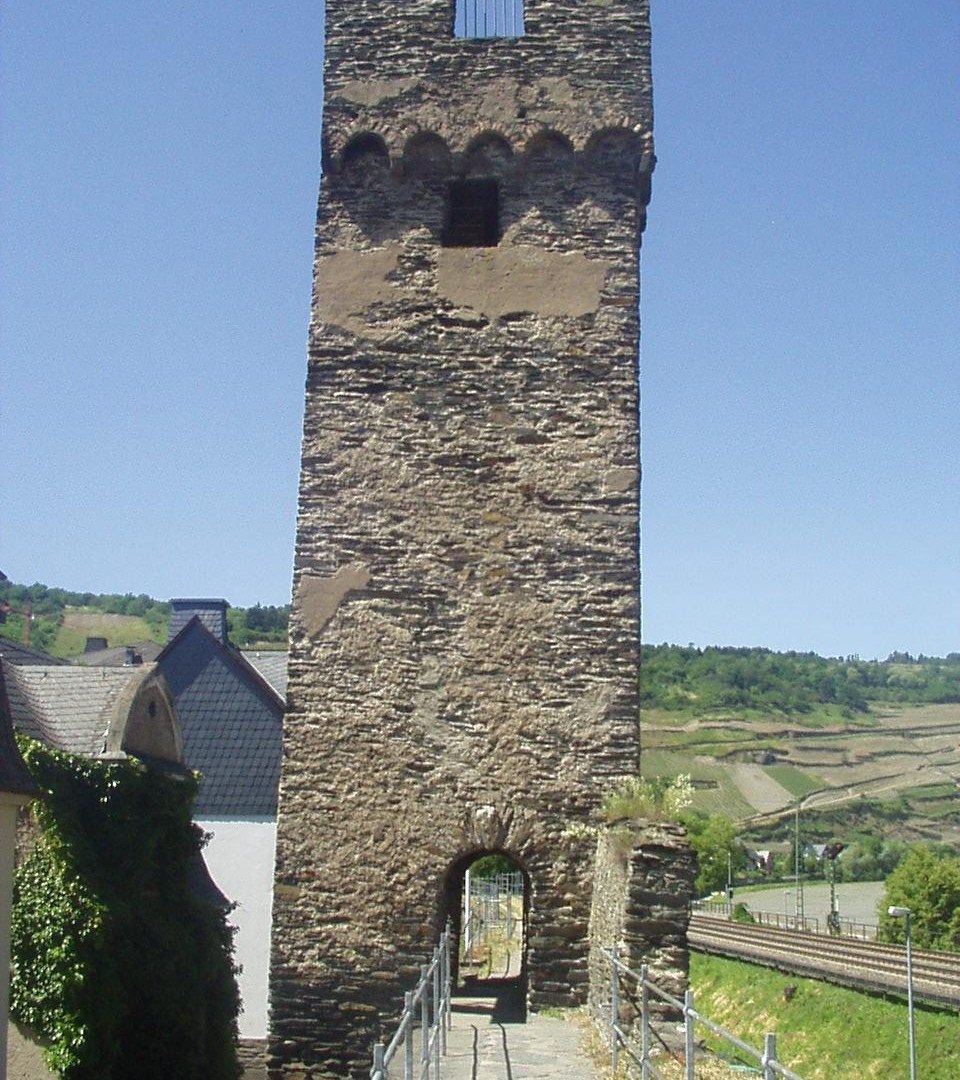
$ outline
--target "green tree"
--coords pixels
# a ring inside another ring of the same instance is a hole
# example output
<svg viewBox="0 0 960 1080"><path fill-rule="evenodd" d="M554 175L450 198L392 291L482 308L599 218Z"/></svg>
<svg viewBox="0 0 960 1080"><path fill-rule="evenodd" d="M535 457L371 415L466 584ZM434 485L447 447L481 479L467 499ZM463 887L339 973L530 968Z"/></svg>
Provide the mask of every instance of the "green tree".
<svg viewBox="0 0 960 1080"><path fill-rule="evenodd" d="M913 849L888 877L879 908L879 937L882 941L903 943L905 936L904 920L887 915L888 906L908 907L912 914L912 940L920 948L960 950L960 858L937 854L927 847L921 846Z"/></svg>
<svg viewBox="0 0 960 1080"><path fill-rule="evenodd" d="M735 873L743 868L745 857L743 849L737 841L736 826L729 818L718 814L707 816L688 812L681 819L687 830L689 841L698 857L698 874L695 885L698 895L704 895L726 888L729 856L731 869Z"/></svg>

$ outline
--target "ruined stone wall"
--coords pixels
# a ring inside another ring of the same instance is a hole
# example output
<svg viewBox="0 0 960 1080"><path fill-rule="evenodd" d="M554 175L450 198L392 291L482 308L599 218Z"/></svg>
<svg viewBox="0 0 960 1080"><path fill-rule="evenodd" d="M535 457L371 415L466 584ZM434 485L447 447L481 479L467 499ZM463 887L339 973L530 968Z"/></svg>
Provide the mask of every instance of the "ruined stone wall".
<svg viewBox="0 0 960 1080"><path fill-rule="evenodd" d="M418 972L448 913L451 868L474 851L505 851L522 865L530 884L527 972L533 1006L585 999L592 852L563 834L569 823L590 820L603 791L636 771L638 610L638 247L651 165L647 10L639 0L526 2L526 37L466 42L451 37L451 5L429 0L391 7L354 0L331 0L327 7L324 178L319 208L277 859L273 939L271 1076L347 1076ZM499 243L491 247L444 248L449 180L464 175L499 182Z"/></svg>
<svg viewBox="0 0 960 1080"><path fill-rule="evenodd" d="M590 925L589 1000L592 1011L604 1022L608 1016L611 991L611 964L601 951L617 944L620 960L638 974L642 964L647 964L649 976L660 988L681 1000L687 985L689 969L687 934L696 873L695 856L678 825L640 823L615 826L602 832L597 843ZM639 994L636 980L620 977L620 1025L627 1031L639 1012ZM661 1002L651 999L653 1012L664 1013Z"/></svg>

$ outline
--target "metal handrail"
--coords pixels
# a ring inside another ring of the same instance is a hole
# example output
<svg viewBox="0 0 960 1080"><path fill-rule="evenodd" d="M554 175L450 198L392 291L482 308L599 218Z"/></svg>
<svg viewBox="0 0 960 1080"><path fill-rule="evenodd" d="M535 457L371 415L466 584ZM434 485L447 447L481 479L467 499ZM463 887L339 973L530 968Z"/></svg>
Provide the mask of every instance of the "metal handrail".
<svg viewBox="0 0 960 1080"><path fill-rule="evenodd" d="M764 1049L760 1051L697 1011L694 1006L694 993L688 989L682 1001L658 987L648 977L647 965L642 965L639 973L635 972L619 959L618 948L615 944L611 949L599 950L611 963L609 1027L611 1052L611 1068L615 1072L618 1066L621 1046L640 1067L642 1080L663 1080L662 1074L651 1059L651 1037L649 999L650 994L679 1010L684 1018L685 1040L685 1073L687 1080L694 1080L696 1051L694 1032L696 1023L700 1023L714 1034L731 1044L741 1053L756 1060L760 1065L764 1080L774 1080L778 1077L790 1080L804 1079L777 1060L776 1035L772 1033L765 1034ZM627 1035L619 1026L620 998L620 974L630 977L638 983L641 993L641 1037L640 1054L636 1052Z"/></svg>
<svg viewBox="0 0 960 1080"><path fill-rule="evenodd" d="M434 951L430 963L422 965L420 979L414 990L405 992L403 1010L396 1030L388 1043L379 1042L374 1045L370 1080L390 1080L390 1065L399 1048L403 1047L403 1080L427 1080L440 1077L440 1058L446 1054L447 1034L451 1025L451 961L450 957L451 929L449 921ZM416 1028L418 1011L421 1036L419 1070L415 1073L414 1033Z"/></svg>
<svg viewBox="0 0 960 1080"><path fill-rule="evenodd" d="M755 910L750 909L750 913L755 923L788 929L799 929L820 935L820 920L814 916L799 917L793 914ZM848 937L863 940L875 940L877 936L877 925L848 919L840 917L839 922L840 933L833 936ZM694 912L728 918L732 915L733 903L727 900L696 900L692 905Z"/></svg>

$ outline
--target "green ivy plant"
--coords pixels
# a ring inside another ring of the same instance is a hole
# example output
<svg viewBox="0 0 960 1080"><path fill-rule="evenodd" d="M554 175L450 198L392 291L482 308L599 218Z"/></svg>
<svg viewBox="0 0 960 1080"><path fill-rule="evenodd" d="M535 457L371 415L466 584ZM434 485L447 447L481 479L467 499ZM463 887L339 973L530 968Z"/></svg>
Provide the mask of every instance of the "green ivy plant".
<svg viewBox="0 0 960 1080"><path fill-rule="evenodd" d="M193 897L188 882L205 837L190 819L196 779L163 773L134 760L108 761L79 758L22 738L20 751L45 797L34 804L36 827L33 844L15 872L11 938L12 965L11 1014L50 1043L44 1054L50 1067L65 1080L170 1080L235 1080L240 1074L236 1056L238 996L227 912Z"/></svg>

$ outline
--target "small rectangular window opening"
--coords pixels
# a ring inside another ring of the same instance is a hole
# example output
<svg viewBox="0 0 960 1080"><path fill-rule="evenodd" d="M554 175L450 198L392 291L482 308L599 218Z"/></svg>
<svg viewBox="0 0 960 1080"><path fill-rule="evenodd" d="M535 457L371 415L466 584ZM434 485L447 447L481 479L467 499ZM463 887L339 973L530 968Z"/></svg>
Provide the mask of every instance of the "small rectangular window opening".
<svg viewBox="0 0 960 1080"><path fill-rule="evenodd" d="M499 243L499 197L498 182L494 179L466 179L451 181L448 190L448 206L443 245L451 247L472 247L495 246Z"/></svg>
<svg viewBox="0 0 960 1080"><path fill-rule="evenodd" d="M454 23L454 36L458 38L475 38L518 37L524 35L524 7L523 0L455 0Z"/></svg>

